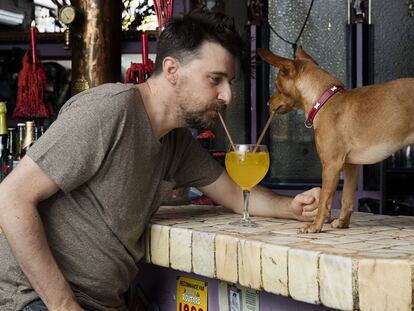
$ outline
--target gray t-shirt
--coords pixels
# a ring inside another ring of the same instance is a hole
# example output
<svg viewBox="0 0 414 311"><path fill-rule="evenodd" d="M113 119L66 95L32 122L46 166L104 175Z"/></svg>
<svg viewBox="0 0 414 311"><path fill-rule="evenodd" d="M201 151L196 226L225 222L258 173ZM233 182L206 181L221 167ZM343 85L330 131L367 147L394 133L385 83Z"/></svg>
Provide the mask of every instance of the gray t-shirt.
<svg viewBox="0 0 414 311"><path fill-rule="evenodd" d="M54 180L61 190L38 206L52 252L61 270L84 308L95 310L125 310L123 296L137 272L136 262L144 255L139 240L151 216L158 208L166 193L175 187L208 185L217 179L223 169L193 137L186 128L175 129L159 140L154 136L150 122L137 87L133 85L115 84L105 84L77 95L68 101L62 109L57 119L28 152L28 156L32 159ZM12 255L4 235L0 233L0 310L18 310L37 297Z"/></svg>

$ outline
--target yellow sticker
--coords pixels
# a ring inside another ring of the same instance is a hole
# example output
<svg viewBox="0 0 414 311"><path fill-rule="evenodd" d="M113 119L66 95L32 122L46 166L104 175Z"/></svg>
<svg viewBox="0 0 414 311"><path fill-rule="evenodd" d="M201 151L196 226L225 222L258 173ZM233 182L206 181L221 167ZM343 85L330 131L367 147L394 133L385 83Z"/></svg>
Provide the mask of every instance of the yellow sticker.
<svg viewBox="0 0 414 311"><path fill-rule="evenodd" d="M206 282L201 281L185 277L178 277L177 282L177 311L207 311L208 293L208 287Z"/></svg>

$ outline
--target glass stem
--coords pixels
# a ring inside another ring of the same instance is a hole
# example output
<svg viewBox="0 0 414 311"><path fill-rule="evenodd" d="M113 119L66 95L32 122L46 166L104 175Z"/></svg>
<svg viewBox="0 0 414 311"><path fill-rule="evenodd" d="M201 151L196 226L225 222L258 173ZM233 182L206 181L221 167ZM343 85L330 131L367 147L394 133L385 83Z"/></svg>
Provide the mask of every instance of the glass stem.
<svg viewBox="0 0 414 311"><path fill-rule="evenodd" d="M243 212L242 221L244 222L248 222L250 221L250 217L248 211L249 203L250 191L248 190L243 190Z"/></svg>

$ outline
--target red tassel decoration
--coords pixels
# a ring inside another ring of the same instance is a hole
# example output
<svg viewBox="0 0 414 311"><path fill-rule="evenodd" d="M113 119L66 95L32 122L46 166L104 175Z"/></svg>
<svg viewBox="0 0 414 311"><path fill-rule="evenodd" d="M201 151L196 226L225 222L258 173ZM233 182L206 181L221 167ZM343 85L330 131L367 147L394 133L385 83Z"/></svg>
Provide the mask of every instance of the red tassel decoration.
<svg viewBox="0 0 414 311"><path fill-rule="evenodd" d="M148 37L146 33L141 35L142 59L142 63L133 63L132 61L130 66L127 70L124 82L129 83L139 84L145 82L148 77L152 74L153 70L154 64L152 60L148 58Z"/></svg>
<svg viewBox="0 0 414 311"><path fill-rule="evenodd" d="M146 34L142 34L141 38L142 54L142 64L138 63L131 63L131 64L126 73L124 83L135 83L137 84L142 83L150 76L153 71L154 64L151 59L148 58L148 37ZM174 0L154 0L154 8L157 16L158 26L158 31L161 32L164 28L170 21L173 14L173 6Z"/></svg>
<svg viewBox="0 0 414 311"><path fill-rule="evenodd" d="M39 118L46 118L50 116L50 112L44 102L44 92L46 84L46 77L43 66L42 64L37 62L36 58L35 29L34 21L32 22L30 34L31 42L32 64L30 64L28 52L26 52L23 58L23 66L18 78L18 89L15 109L13 112L13 117L16 118L32 119Z"/></svg>
<svg viewBox="0 0 414 311"><path fill-rule="evenodd" d="M160 34L162 31L169 22L172 16L173 12L173 6L174 0L154 0L154 8L157 16L158 26L158 30Z"/></svg>

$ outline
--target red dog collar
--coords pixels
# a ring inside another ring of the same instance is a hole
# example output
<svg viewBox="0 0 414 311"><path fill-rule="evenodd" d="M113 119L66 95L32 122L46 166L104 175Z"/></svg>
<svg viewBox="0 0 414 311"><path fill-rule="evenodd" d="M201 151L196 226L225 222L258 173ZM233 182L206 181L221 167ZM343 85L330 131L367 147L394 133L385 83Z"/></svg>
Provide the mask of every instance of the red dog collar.
<svg viewBox="0 0 414 311"><path fill-rule="evenodd" d="M332 87L325 91L323 95L320 97L312 108L308 115L308 117L306 121L305 122L305 126L310 129L313 125L313 121L317 113L328 100L336 93L344 89L343 86L339 85L333 85Z"/></svg>

